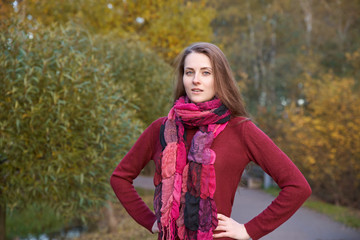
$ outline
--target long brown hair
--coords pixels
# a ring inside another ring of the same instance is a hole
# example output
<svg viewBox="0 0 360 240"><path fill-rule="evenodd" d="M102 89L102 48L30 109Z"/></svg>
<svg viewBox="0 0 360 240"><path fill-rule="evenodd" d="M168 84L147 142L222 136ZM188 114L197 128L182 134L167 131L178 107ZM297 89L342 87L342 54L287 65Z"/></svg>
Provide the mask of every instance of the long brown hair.
<svg viewBox="0 0 360 240"><path fill-rule="evenodd" d="M223 52L215 45L210 43L203 42L199 42L191 45L185 49L183 51L176 59L176 85L174 93L174 102L180 97L186 95L185 89L183 83L184 67L184 63L187 56L191 53L201 53L206 55L210 60L211 64L213 68L214 76L215 84L214 82L215 91L216 95L222 102L231 112L231 116L248 116L245 107L244 103L237 85L232 73L230 66Z"/></svg>

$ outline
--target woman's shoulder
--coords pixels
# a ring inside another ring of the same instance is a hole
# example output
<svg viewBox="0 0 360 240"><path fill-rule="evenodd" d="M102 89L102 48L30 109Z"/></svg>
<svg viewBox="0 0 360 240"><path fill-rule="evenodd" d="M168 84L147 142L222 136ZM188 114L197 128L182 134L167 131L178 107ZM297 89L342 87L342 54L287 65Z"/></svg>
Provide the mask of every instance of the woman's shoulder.
<svg viewBox="0 0 360 240"><path fill-rule="evenodd" d="M153 139L157 139L160 131L161 126L164 121L166 117L161 117L152 122L151 124L146 127L141 134L140 138L143 139L151 140L152 141Z"/></svg>
<svg viewBox="0 0 360 240"><path fill-rule="evenodd" d="M167 117L161 117L155 120L146 128L145 132L148 131L155 132L159 132L162 124L163 124L166 118Z"/></svg>
<svg viewBox="0 0 360 240"><path fill-rule="evenodd" d="M159 127L162 125L167 117L163 116L165 117L161 117L157 119L150 124L150 126Z"/></svg>
<svg viewBox="0 0 360 240"><path fill-rule="evenodd" d="M231 117L231 119L230 119L228 124L230 125L228 126L237 127L243 127L249 123L252 122L251 118L247 117L239 116L235 116L237 117Z"/></svg>
<svg viewBox="0 0 360 240"><path fill-rule="evenodd" d="M239 116L240 117L232 117L229 122L228 124L229 128L229 130L234 131L238 133L241 133L247 138L255 136L264 135L264 132L255 124L251 118Z"/></svg>

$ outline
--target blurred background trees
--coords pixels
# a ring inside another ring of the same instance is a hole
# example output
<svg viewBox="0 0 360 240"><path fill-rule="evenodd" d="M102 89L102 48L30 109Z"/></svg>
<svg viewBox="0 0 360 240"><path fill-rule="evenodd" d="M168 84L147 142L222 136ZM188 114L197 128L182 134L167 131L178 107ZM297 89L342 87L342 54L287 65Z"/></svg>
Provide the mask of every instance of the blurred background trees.
<svg viewBox="0 0 360 240"><path fill-rule="evenodd" d="M359 83L359 42L360 32L356 25L360 23L359 11L360 1L318 1L306 0L290 1L286 0L262 1L214 1L209 2L216 9L217 15L212 22L214 34L213 41L222 46L231 63L232 67L248 105L248 109L262 129L278 143L300 168L310 182L315 195L329 202L360 208L360 194L358 169L360 165L360 159L358 153L358 136L357 121L360 111L358 107Z"/></svg>
<svg viewBox="0 0 360 240"><path fill-rule="evenodd" d="M306 107L299 107L294 104L287 108L284 113L284 118L278 120L283 129L283 136L279 136L278 140L286 152L290 153L297 164L303 171L311 185L314 193L319 196L324 200L340 205L345 205L359 208L360 204L359 194L360 190L360 165L359 161L360 157L360 119L360 95L354 90L355 86L355 81L353 77L340 77L331 72L322 75L315 79L309 76L304 76L304 95L307 102Z"/></svg>
<svg viewBox="0 0 360 240"><path fill-rule="evenodd" d="M68 0L59 1L53 0L44 1L40 0L18 0L16 7L17 13L15 14L47 26L55 22L62 24L71 21L85 28L92 33L100 34L104 35L110 33L114 34L118 37L123 38L133 37L133 40L140 40L155 51L166 60L171 61L183 48L188 42L200 41L209 41L211 36L211 31L210 22L214 13L211 9L205 6L206 1L195 1L175 0L171 1L161 0L128 1L116 0L80 0L76 1Z"/></svg>
<svg viewBox="0 0 360 240"><path fill-rule="evenodd" d="M62 214L78 216L98 205L104 205L109 190L108 176L141 130L157 118L166 114L171 105L172 79L172 61L183 48L196 41L210 41L220 46L228 58L253 119L296 163L309 181L316 196L329 202L360 208L359 114L360 38L359 23L360 1L300 0L249 0L239 1L193 0L157 1L89 0L70 1L38 0L1 0L0 5L0 92L0 178L1 201L10 209L25 208L29 202L46 202Z"/></svg>

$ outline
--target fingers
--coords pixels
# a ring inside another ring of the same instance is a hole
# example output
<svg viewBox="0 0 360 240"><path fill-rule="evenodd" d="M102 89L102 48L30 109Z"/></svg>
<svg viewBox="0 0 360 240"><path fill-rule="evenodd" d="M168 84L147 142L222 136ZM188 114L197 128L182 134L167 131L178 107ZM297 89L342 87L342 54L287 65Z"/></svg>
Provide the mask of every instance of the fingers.
<svg viewBox="0 0 360 240"><path fill-rule="evenodd" d="M219 220L225 220L229 218L222 214L217 214L218 221Z"/></svg>
<svg viewBox="0 0 360 240"><path fill-rule="evenodd" d="M213 238L217 238L228 237L228 234L226 232L223 232L219 233L215 233L213 234Z"/></svg>
<svg viewBox="0 0 360 240"><path fill-rule="evenodd" d="M218 221L218 226L225 226L227 225L227 221L230 219L224 215L220 214L217 215Z"/></svg>
<svg viewBox="0 0 360 240"><path fill-rule="evenodd" d="M218 220L218 225L226 225L227 223L227 221L225 220Z"/></svg>
<svg viewBox="0 0 360 240"><path fill-rule="evenodd" d="M234 239L242 239L244 240L249 238L245 238L245 236L240 226L242 226L241 225L232 219L222 214L218 214L217 216L218 220L218 225L214 231L213 238L217 238L228 237Z"/></svg>
<svg viewBox="0 0 360 240"><path fill-rule="evenodd" d="M226 225L221 225L223 226L218 225L215 229L214 231L226 231L227 229Z"/></svg>
<svg viewBox="0 0 360 240"><path fill-rule="evenodd" d="M218 225L215 230L216 231L221 231L223 232L215 233L213 235L214 238L228 237L227 227L227 223L228 217L222 214L217 214L218 221Z"/></svg>

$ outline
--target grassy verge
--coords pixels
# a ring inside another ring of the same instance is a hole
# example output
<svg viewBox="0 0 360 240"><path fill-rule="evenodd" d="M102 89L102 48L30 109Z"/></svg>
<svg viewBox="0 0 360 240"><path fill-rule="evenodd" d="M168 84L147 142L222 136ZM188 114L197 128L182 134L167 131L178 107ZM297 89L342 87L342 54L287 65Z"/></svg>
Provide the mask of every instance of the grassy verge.
<svg viewBox="0 0 360 240"><path fill-rule="evenodd" d="M112 233L107 232L107 228L106 223L104 224L101 223L102 219L99 219L98 228L91 232L84 233L79 237L73 240L99 240L97 239L106 240L118 239L135 240L141 239L144 240L157 240L157 234L152 234L146 229L134 221L120 204L117 199L114 199L113 203L113 208L116 218L118 226L116 232ZM153 199L154 191L150 190L145 190L137 187L137 191L146 204L148 205L150 209L153 209Z"/></svg>
<svg viewBox="0 0 360 240"><path fill-rule="evenodd" d="M45 205L38 204L34 204L23 210L17 210L11 211L7 209L6 229L6 233L7 239L13 239L19 237L25 237L30 234L33 236L38 236L45 233L50 233L58 231L68 224L57 215L54 210Z"/></svg>
<svg viewBox="0 0 360 240"><path fill-rule="evenodd" d="M34 239L40 239L39 236L43 234L49 234L58 232L68 226L69 222L66 222L51 209L46 206L38 205L33 205L21 211L7 212L7 239L11 239L22 238L30 236L35 237ZM106 240L118 239L135 240L141 239L144 240L157 240L157 234L152 234L133 220L115 197L112 202L115 217L118 225L117 232L113 233L109 233L106 218L103 209L93 214L92 221L88 223L87 229L90 229L89 232L82 233L79 238L72 238L75 240L93 240L97 239ZM153 210L153 199L154 191L137 188L137 191L146 204ZM61 237L56 239L62 239Z"/></svg>
<svg viewBox="0 0 360 240"><path fill-rule="evenodd" d="M358 210L346 207L340 206L335 205L324 202L313 197L310 197L304 204L304 206L308 208L316 211L320 213L324 214L328 216L334 220L344 224L349 227L360 229L360 211ZM280 191L280 189L275 187L267 189L264 191L274 196L277 196Z"/></svg>

